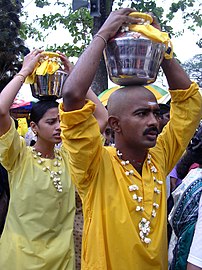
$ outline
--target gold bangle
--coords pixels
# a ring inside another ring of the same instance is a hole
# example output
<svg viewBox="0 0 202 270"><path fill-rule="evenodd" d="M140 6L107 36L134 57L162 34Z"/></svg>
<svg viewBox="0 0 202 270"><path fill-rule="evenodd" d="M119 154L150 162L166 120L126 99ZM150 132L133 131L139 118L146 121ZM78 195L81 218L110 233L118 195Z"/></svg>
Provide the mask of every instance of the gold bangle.
<svg viewBox="0 0 202 270"><path fill-rule="evenodd" d="M95 34L94 37L94 38L98 37L102 39L104 42L106 47L107 45L107 41L103 36L99 34Z"/></svg>
<svg viewBox="0 0 202 270"><path fill-rule="evenodd" d="M26 78L23 74L17 73L14 77L14 78L17 77L21 77L21 84L23 84Z"/></svg>

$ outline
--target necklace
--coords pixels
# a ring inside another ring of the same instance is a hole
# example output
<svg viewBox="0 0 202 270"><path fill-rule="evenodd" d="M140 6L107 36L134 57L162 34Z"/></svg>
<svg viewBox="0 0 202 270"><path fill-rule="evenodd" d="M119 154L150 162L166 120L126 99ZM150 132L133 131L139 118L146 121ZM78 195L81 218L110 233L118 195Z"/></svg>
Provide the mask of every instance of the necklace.
<svg viewBox="0 0 202 270"><path fill-rule="evenodd" d="M151 173L153 174L153 179L155 184L154 191L155 196L154 197L154 201L152 206L153 206L150 219L146 219L145 217L142 217L138 225L139 231L139 235L142 242L146 244L150 244L151 243L151 239L149 235L151 231L151 220L156 217L157 213L157 209L159 208L159 204L155 201L157 197L161 192L160 188L163 183L163 181L157 179L155 175L157 171L156 167L152 164L151 160L152 158L150 154L148 154L147 157L147 164L149 165ZM139 188L137 184L132 184L127 187L129 191L132 195L133 200L137 202L136 211L137 212L143 213L145 211L144 206L144 200L143 196L138 196L137 192L138 192ZM119 158L121 162L120 162L123 167L125 171L125 173L131 180L131 181L135 179L131 177L135 175L133 170L127 170L126 166L130 164L129 160L122 160L122 154L118 149L117 151L117 155Z"/></svg>
<svg viewBox="0 0 202 270"><path fill-rule="evenodd" d="M38 164L42 165L43 167L43 171L45 172L49 172L51 181L52 181L53 185L56 189L58 192L62 192L63 189L60 176L62 173L61 169L60 171L62 157L61 157L59 152L58 149L54 149L54 155L56 160L55 160L53 164L57 169L57 171L50 170L50 167L45 165L45 163L46 159L42 157L42 153L41 152L37 152L35 148L33 146L32 148L32 152L34 159L37 159Z"/></svg>

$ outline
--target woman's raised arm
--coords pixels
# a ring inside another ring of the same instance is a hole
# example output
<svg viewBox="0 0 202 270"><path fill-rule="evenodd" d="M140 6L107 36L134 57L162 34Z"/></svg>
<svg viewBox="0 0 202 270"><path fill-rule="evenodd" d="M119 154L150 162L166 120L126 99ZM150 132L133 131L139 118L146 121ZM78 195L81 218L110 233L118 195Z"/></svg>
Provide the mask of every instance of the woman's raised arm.
<svg viewBox="0 0 202 270"><path fill-rule="evenodd" d="M14 77L6 86L2 91L0 94L0 136L1 136L6 133L9 129L11 124L10 116L9 112L15 98L26 78L26 77L32 73L41 55L42 50L35 49L32 52L25 56L22 67L18 74L14 76Z"/></svg>

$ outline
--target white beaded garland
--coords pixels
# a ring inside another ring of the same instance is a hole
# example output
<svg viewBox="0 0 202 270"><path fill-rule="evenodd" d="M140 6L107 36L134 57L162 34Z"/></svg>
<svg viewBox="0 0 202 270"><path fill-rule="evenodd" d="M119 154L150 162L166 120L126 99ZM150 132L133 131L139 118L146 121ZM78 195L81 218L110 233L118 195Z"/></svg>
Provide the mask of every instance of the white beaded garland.
<svg viewBox="0 0 202 270"><path fill-rule="evenodd" d="M36 151L34 147L32 148L32 152L34 159L37 159L38 164L43 165L45 166L41 169L45 172L49 172L50 176L50 178L52 181L53 185L60 194L63 190L63 189L60 176L62 173L63 172L59 169L61 165L61 162L58 162L62 160L62 158L59 154L59 151L56 149L54 149L55 160L53 164L54 167L58 168L58 171L56 171L50 170L50 167L45 165L45 160L46 159L42 158L42 153Z"/></svg>
<svg viewBox="0 0 202 270"><path fill-rule="evenodd" d="M148 219L142 217L139 223L139 235L142 242L146 244L150 244L151 240L148 236L151 230L150 224L150 220L146 220ZM143 197L137 195L136 193L139 189L139 187L135 184L133 184L127 187L130 192L133 192L132 196L133 200L137 201L137 203L141 203L142 205L137 204L136 208L136 212L144 212L143 201ZM155 174L157 173L157 169L153 164L152 166L151 158L152 158L150 154L148 154L147 159L147 163L150 167L151 172ZM121 161L120 162L122 166L126 166L131 163L127 160L125 161L120 158L122 158L122 154L118 149L117 151L117 155ZM151 218L155 218L157 214L156 210L159 208L159 204L155 202L153 204L153 208L151 214ZM154 183L157 185L161 186L163 183L163 181L159 180L158 181L154 175L153 177ZM130 177L134 175L134 171L132 170L126 170L125 172L126 176ZM154 188L154 193L158 196L161 192L161 190L156 186Z"/></svg>

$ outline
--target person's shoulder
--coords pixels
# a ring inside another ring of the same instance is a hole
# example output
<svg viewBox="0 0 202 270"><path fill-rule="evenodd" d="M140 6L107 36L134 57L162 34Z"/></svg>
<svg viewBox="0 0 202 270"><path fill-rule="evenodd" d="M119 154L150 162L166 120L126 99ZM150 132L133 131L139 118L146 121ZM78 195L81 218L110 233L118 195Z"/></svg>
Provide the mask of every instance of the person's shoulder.
<svg viewBox="0 0 202 270"><path fill-rule="evenodd" d="M61 142L60 144L56 145L55 148L58 153L60 154L58 155L61 155L63 159L68 160L69 156L68 151Z"/></svg>

